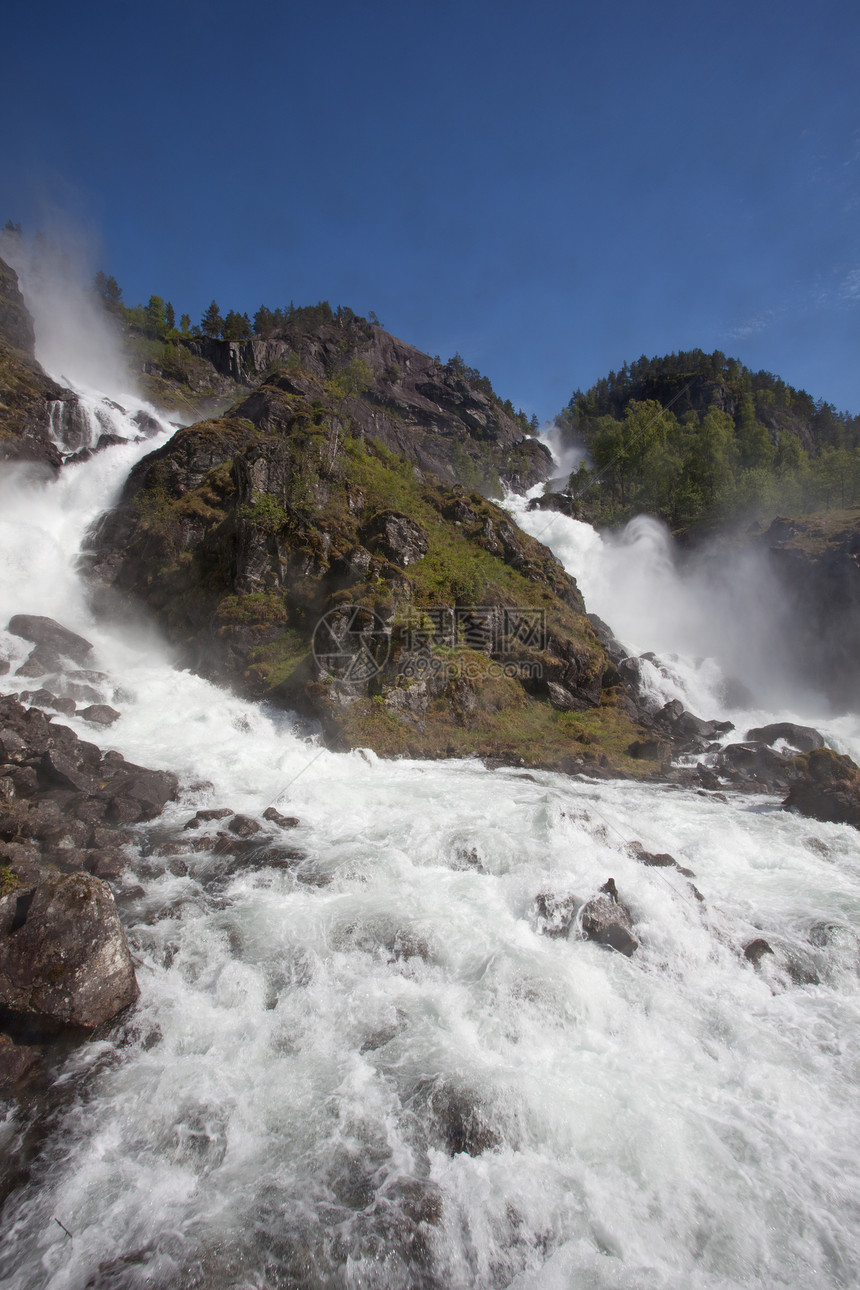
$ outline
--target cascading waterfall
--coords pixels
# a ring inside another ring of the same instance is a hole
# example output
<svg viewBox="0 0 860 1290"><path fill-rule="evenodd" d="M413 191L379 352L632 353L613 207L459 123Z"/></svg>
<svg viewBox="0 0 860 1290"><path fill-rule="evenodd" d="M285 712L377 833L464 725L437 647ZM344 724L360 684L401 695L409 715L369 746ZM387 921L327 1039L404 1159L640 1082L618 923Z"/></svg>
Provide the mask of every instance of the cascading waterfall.
<svg viewBox="0 0 860 1290"><path fill-rule="evenodd" d="M94 621L75 560L86 529L115 496L134 460L162 440L135 444L136 423L124 418L126 444L112 446L45 485L11 470L3 479L1 612L46 612L94 642L107 696L122 713L103 741L138 763L177 771L184 793L155 824L136 828L131 867L116 897L137 957L141 1000L118 1028L76 1050L58 1066L50 1120L33 1126L25 1110L8 1110L0 1126L0 1147L24 1171L6 1200L0 1239L0 1277L9 1290L127 1287L509 1287L513 1290L851 1287L859 1278L857 1081L860 1076L860 848L855 830L789 816L769 797L718 799L686 789L485 768L476 762L383 762L371 753L331 754L287 715L242 701L175 667L159 638ZM721 666L681 657L689 642L653 637L634 575L611 588L626 562L674 587L671 560L642 559L653 532L619 554L591 529L541 514L520 516L578 573L587 600L634 649L655 649L654 685L699 707L718 694ZM587 941L539 935L537 897L593 894L611 874L635 917L640 948L631 960ZM182 827L199 808L226 806L258 817L271 803L300 821L288 835L295 861L287 870L260 857L232 865ZM643 867L628 846L635 839L691 869L701 902L678 870ZM776 952L755 971L742 947L764 935ZM15 662L25 654L21 641L2 633L0 645Z"/></svg>

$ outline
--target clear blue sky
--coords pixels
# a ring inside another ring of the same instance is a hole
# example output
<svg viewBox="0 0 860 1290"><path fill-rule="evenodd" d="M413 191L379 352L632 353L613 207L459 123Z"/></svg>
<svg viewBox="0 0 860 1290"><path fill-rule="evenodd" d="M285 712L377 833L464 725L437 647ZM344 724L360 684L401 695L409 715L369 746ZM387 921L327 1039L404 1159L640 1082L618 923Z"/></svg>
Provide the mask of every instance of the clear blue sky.
<svg viewBox="0 0 860 1290"><path fill-rule="evenodd" d="M81 3L8 4L2 24L4 155L0 185L0 224L10 217L31 231L62 209L94 242L93 265L116 275L129 304L159 293L196 321L213 296L224 311L327 300L377 314L389 330L432 354L460 353L518 405L547 419L581 388L630 359L686 348L721 349L855 413L860 408L860 4L840 3L558 2L554 0L366 0L358 2L154 0L144 5Z"/></svg>

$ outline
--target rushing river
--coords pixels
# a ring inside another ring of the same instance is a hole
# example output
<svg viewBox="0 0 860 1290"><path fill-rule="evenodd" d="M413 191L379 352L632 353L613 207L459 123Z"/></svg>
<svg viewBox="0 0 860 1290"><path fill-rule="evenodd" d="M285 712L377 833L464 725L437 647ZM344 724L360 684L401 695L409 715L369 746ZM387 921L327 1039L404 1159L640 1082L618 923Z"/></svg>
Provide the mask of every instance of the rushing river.
<svg viewBox="0 0 860 1290"><path fill-rule="evenodd" d="M87 527L114 500L132 463L172 433L166 422L158 439L113 447L46 484L10 468L0 482L0 613L44 612L93 641L107 699L123 714L101 741L135 762L178 773L183 797L140 835L118 898L137 962L141 997L129 1018L58 1065L53 1111L20 1183L6 1201L0 1233L0 1285L9 1289L311 1287L639 1290L856 1286L860 1277L860 841L855 830L789 816L774 798L701 795L692 790L487 769L475 762L383 762L370 752L333 755L290 716L239 700L175 666L158 635L94 621L76 563ZM518 518L546 540L579 578L588 602L633 649L657 651L649 674L656 700L679 696L702 717L731 716L740 732L767 717L814 717L815 695L781 708L719 708L732 633L724 630L718 658L701 648L703 606L675 569L664 537L646 523L612 545L574 520L519 511ZM288 840L304 856L288 869L176 846L177 833L198 808L225 806L258 817L269 804L301 821ZM540 893L592 895L610 875L633 913L640 949L629 959L586 941L540 936L534 906ZM643 867L627 845L635 839L693 869L703 904L676 870ZM23 1155L31 1128L26 1111L6 1109L0 1128L0 1152ZM837 747L860 753L856 716L817 715ZM745 944L763 935L777 952L756 969L742 957ZM29 647L0 631L0 652L20 662ZM695 639L672 639L673 627L697 620ZM116 427L133 441L138 427L115 411Z"/></svg>

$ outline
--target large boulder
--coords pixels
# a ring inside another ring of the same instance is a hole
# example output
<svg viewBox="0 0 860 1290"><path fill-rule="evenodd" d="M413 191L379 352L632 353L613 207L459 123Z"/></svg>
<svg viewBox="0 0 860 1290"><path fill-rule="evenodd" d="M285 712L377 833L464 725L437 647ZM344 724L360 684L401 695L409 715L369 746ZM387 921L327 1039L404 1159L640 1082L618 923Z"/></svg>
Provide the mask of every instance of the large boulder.
<svg viewBox="0 0 860 1290"><path fill-rule="evenodd" d="M28 614L15 614L8 624L7 630L13 634L35 643L39 649L70 658L78 664L84 664L93 647L90 642L48 617Z"/></svg>
<svg viewBox="0 0 860 1290"><path fill-rule="evenodd" d="M796 810L803 815L827 822L846 823L860 829L860 768L849 758L826 748L816 748L806 755L793 759L792 766L797 775L783 803L785 808Z"/></svg>
<svg viewBox="0 0 860 1290"><path fill-rule="evenodd" d="M614 880L609 879L600 892L582 907L579 917L582 930L586 938L630 957L638 947L638 942L632 933L633 921L630 911L619 901Z"/></svg>
<svg viewBox="0 0 860 1290"><path fill-rule="evenodd" d="M746 740L765 744L771 746L778 741L782 741L801 752L806 753L825 745L824 737L814 728L790 722L776 722L766 726L752 729L747 732Z"/></svg>
<svg viewBox="0 0 860 1290"><path fill-rule="evenodd" d="M110 1020L137 999L138 989L128 944L109 887L88 873L74 873L41 883L31 892L12 891L0 900L0 1010L19 1024L38 1032L67 1028L91 1030Z"/></svg>

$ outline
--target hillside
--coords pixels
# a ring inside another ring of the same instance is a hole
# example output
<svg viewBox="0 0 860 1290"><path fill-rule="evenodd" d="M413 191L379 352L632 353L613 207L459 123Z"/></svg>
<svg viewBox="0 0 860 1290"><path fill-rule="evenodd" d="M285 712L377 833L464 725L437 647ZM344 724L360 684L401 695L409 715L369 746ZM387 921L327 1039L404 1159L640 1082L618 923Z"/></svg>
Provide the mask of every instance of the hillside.
<svg viewBox="0 0 860 1290"><path fill-rule="evenodd" d="M765 372L754 372L718 351L710 355L694 350L663 357L643 358L600 381L586 392L576 391L557 421L567 445L587 452L590 463L569 480L569 488L588 517L603 523L620 523L641 511L657 515L676 529L700 528L738 520L768 520L778 513L797 514L850 506L860 502L860 417L852 417Z"/></svg>
<svg viewBox="0 0 860 1290"><path fill-rule="evenodd" d="M180 431L133 470L118 508L104 520L92 541L92 574L111 591L100 597L105 610L116 614L144 603L181 651L181 662L246 694L297 709L321 721L333 746L369 746L381 753L432 756L477 754L571 770L609 765L641 774L656 766L627 757L626 750L640 736L624 687L586 615L576 584L547 549L520 531L482 494L425 472L375 438L366 437L354 410L363 403L305 368L273 376L226 415Z"/></svg>

